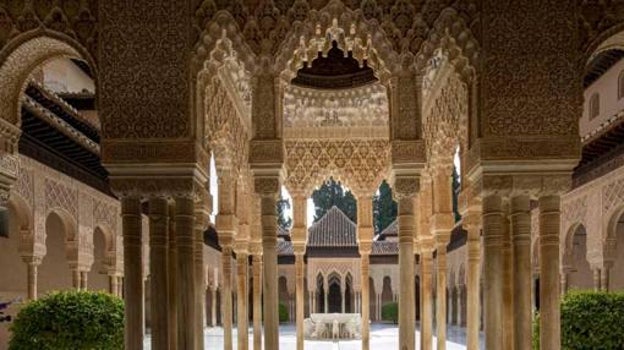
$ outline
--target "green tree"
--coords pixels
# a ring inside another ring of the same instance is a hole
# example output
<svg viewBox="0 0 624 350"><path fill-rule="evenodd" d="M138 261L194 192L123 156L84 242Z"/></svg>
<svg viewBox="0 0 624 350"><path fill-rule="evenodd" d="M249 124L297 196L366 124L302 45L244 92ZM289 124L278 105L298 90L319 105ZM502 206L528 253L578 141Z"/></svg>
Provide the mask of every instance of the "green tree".
<svg viewBox="0 0 624 350"><path fill-rule="evenodd" d="M312 197L315 208L314 222L318 221L321 218L334 206L336 206L346 214L352 221L356 222L357 218L357 202L351 191L346 191L340 182L336 182L332 177L330 180L326 182L313 192Z"/></svg>
<svg viewBox="0 0 624 350"><path fill-rule="evenodd" d="M388 183L384 180L380 186L378 193L374 196L373 201L374 229L376 233L379 233L389 226L397 218L397 202L394 201L391 188Z"/></svg>
<svg viewBox="0 0 624 350"><path fill-rule="evenodd" d="M278 226L286 230L290 229L292 222L292 218L286 215L286 210L289 210L291 207L290 202L285 198L280 195L280 199L277 202L276 208L277 212L278 222Z"/></svg>
<svg viewBox="0 0 624 350"><path fill-rule="evenodd" d="M452 180L452 200L453 210L455 221L456 222L457 222L461 219L461 215L459 214L458 205L458 197L461 189L460 182L459 174L456 167L453 167Z"/></svg>

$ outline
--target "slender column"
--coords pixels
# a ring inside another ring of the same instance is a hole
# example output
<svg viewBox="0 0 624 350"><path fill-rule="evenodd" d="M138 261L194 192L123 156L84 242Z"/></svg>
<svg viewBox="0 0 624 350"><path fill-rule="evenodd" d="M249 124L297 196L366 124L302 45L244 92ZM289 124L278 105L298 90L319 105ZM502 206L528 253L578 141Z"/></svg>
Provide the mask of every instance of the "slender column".
<svg viewBox="0 0 624 350"><path fill-rule="evenodd" d="M264 349L279 350L279 326L278 303L278 278L277 255L277 238L276 234L277 230L276 205L277 199L280 189L280 179L277 177L258 177L254 179L255 190L260 195L261 201L262 242L263 250L263 261L264 275L263 279L264 329Z"/></svg>
<svg viewBox="0 0 624 350"><path fill-rule="evenodd" d="M328 283L327 276L324 276L323 284L324 292L324 313L328 313L328 302L329 298L328 297L329 291L329 287Z"/></svg>
<svg viewBox="0 0 624 350"><path fill-rule="evenodd" d="M217 325L217 286L215 285L215 286L211 287L211 323L212 327L216 327Z"/></svg>
<svg viewBox="0 0 624 350"><path fill-rule="evenodd" d="M247 350L249 346L248 343L248 316L247 309L248 299L247 290L248 254L245 249L237 249L237 319L238 341L238 350Z"/></svg>
<svg viewBox="0 0 624 350"><path fill-rule="evenodd" d="M399 274L400 278L399 289L399 310L404 310L399 312L398 318L399 326L399 349L415 349L415 313L408 310L414 310L415 306L414 277L414 256L415 216L415 197L418 186L418 178L399 178L395 179L395 196L398 202L398 222L399 254Z"/></svg>
<svg viewBox="0 0 624 350"><path fill-rule="evenodd" d="M447 243L443 242L441 243L436 243L436 250L437 254L436 258L437 266L437 274L436 278L437 286L436 290L437 294L436 320L437 338L437 350L446 350L446 338L447 316L447 246L446 248Z"/></svg>
<svg viewBox="0 0 624 350"><path fill-rule="evenodd" d="M370 347L370 328L369 324L370 316L370 303L369 274L370 254L372 250L372 242L374 229L373 226L373 219L372 196L360 196L357 201L358 211L358 220L357 235L359 246L359 251L361 258L361 272L362 294L362 324L361 328L362 346L362 350L368 350Z"/></svg>
<svg viewBox="0 0 624 350"><path fill-rule="evenodd" d="M88 272L86 271L80 271L80 289L84 291L86 291L88 286Z"/></svg>
<svg viewBox="0 0 624 350"><path fill-rule="evenodd" d="M124 197L121 202L122 208L122 220L124 259L124 275L125 279L124 283L125 313L125 350L143 350L144 312L144 295L143 272L143 263L141 205L140 200L136 197Z"/></svg>
<svg viewBox="0 0 624 350"><path fill-rule="evenodd" d="M167 278L167 284L169 320L168 321L169 325L168 329L169 335L169 343L170 350L174 350L177 349L178 320L177 309L178 302L177 289L177 260L178 260L176 239L175 204L176 203L172 202L168 204L168 215L169 219L168 232L168 241Z"/></svg>
<svg viewBox="0 0 624 350"><path fill-rule="evenodd" d="M195 293L194 248L194 203L191 196L181 196L175 198L176 246L177 244L177 303L178 349L183 350L194 349L196 345L198 335L195 330L196 313L202 310L195 310Z"/></svg>
<svg viewBox="0 0 624 350"><path fill-rule="evenodd" d="M484 285L484 322L486 349L490 349L494 350L503 349L503 331L502 327L503 323L503 255L502 250L504 230L504 218L502 208L502 200L500 196L496 195L491 195L483 198L483 224L484 246L484 271L486 283Z"/></svg>
<svg viewBox="0 0 624 350"><path fill-rule="evenodd" d="M120 296L118 294L119 285L118 287L118 277L114 275L109 275L109 293L116 296Z"/></svg>
<svg viewBox="0 0 624 350"><path fill-rule="evenodd" d="M561 295L564 296L568 289L569 270L571 269L564 267L563 266L560 277L561 279L560 283Z"/></svg>
<svg viewBox="0 0 624 350"><path fill-rule="evenodd" d="M513 349L514 339L514 316L513 275L512 244L510 223L507 217L504 217L503 244L502 254L503 256L503 336L503 345L505 349Z"/></svg>
<svg viewBox="0 0 624 350"><path fill-rule="evenodd" d="M609 271L610 267L605 265L600 271L601 272L600 277L600 289L603 291L609 291Z"/></svg>
<svg viewBox="0 0 624 350"><path fill-rule="evenodd" d="M306 197L302 192L293 192L293 226L291 234L295 256L295 278L296 286L295 307L297 342L296 350L303 350L304 346L304 308L305 288L304 284L305 268L304 259L305 247L307 240L307 224L306 220L307 212L307 202ZM342 300L344 313L344 295Z"/></svg>
<svg viewBox="0 0 624 350"><path fill-rule="evenodd" d="M168 300L167 290L168 276L168 232L169 228L168 217L168 203L166 198L162 197L154 197L149 199L149 227L150 237L149 241L150 249L150 289L151 295L150 300L152 337L151 338L152 349L161 350L169 350Z"/></svg>
<svg viewBox="0 0 624 350"><path fill-rule="evenodd" d="M369 253L365 252L361 252L361 267L362 289L362 310L361 315L362 321L361 326L362 350L368 350L370 347L370 331L369 327L370 313L369 272Z"/></svg>
<svg viewBox="0 0 624 350"><path fill-rule="evenodd" d="M27 286L28 300L37 300L37 288L38 282L37 284L38 267L41 262L41 258L35 257L31 257L33 258L28 258L26 262L27 266Z"/></svg>
<svg viewBox="0 0 624 350"><path fill-rule="evenodd" d="M511 200L511 223L513 246L513 297L514 311L513 315L514 329L514 350L531 350L532 324L531 289L532 283L530 238L531 232L530 199L527 195L513 197Z"/></svg>
<svg viewBox="0 0 624 350"><path fill-rule="evenodd" d="M296 291L296 321L297 343L297 350L303 350L304 346L304 277L305 271L304 258L305 246L297 245L295 248L295 269Z"/></svg>
<svg viewBox="0 0 624 350"><path fill-rule="evenodd" d="M261 246L259 246L252 258L253 270L253 337L254 341L253 349L262 349L262 272L262 253Z"/></svg>
<svg viewBox="0 0 624 350"><path fill-rule="evenodd" d="M206 281L206 274L204 262L204 232L209 224L209 219L207 210L196 210L195 215L194 240L194 261L195 295L195 301L194 299L196 314L195 326L196 340L196 350L204 350L204 337L205 313L206 307L205 303ZM205 198L197 204L198 209L202 206L207 199Z"/></svg>
<svg viewBox="0 0 624 350"><path fill-rule="evenodd" d="M421 246L421 253L421 303L421 350L432 350L432 339L433 335L432 328L433 321L432 298L432 275L433 255L431 246Z"/></svg>
<svg viewBox="0 0 624 350"><path fill-rule="evenodd" d="M596 291L600 291L601 285L601 273L600 268L594 268L592 272L593 272L593 282L594 290Z"/></svg>
<svg viewBox="0 0 624 350"><path fill-rule="evenodd" d="M559 281L560 262L559 257L560 212L560 197L556 195L540 197L539 201L540 221L540 298L540 345L542 349L555 350L559 350L561 346L560 339L560 311L559 304L560 300Z"/></svg>
<svg viewBox="0 0 624 350"><path fill-rule="evenodd" d="M341 280L341 313L345 313L345 288L344 284L345 284L344 278L342 279Z"/></svg>
<svg viewBox="0 0 624 350"><path fill-rule="evenodd" d="M222 262L222 280L221 297L222 319L222 323L224 331L224 350L232 350L233 339L232 338L233 316L232 282L232 251L233 251L231 243L222 244L221 264Z"/></svg>

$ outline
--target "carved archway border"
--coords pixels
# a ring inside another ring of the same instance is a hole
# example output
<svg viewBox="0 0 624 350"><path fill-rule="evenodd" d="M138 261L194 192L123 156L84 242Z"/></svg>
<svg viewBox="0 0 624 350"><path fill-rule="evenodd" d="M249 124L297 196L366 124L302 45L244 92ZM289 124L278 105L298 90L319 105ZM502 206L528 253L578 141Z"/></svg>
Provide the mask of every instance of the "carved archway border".
<svg viewBox="0 0 624 350"><path fill-rule="evenodd" d="M77 42L66 35L44 29L38 29L17 36L8 43L0 52L0 84L3 88L0 91L0 119L3 136L9 140L5 148L12 152L16 151L16 144L20 134L21 119L20 110L21 106L20 97L26 87L28 78L35 68L48 60L59 57L71 57L85 60L93 69L97 78L97 71L93 59L85 48Z"/></svg>
<svg viewBox="0 0 624 350"><path fill-rule="evenodd" d="M339 0L332 0L323 8L319 10L311 10L304 21L295 21L279 47L275 56L274 71L286 79L293 78L299 68L303 67L302 54L314 59L317 50L314 46L317 38L325 36L327 29L331 26L334 19L338 19L338 27L345 33L352 34L354 42L347 44L344 40L338 44L343 49L352 46L354 57L361 63L365 57L369 65L375 72L378 78L383 80L401 66L401 57L394 49L386 34L377 21L366 19L361 9L352 10ZM317 25L320 25L320 33L317 34ZM327 42L325 51L330 47Z"/></svg>

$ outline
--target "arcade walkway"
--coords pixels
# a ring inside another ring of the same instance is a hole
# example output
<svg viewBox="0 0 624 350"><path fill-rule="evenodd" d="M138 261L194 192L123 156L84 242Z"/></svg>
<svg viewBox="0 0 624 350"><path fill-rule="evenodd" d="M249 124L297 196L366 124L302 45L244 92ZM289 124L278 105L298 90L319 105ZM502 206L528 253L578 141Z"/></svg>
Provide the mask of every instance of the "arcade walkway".
<svg viewBox="0 0 624 350"><path fill-rule="evenodd" d="M394 349L398 348L398 326L394 325L374 324L371 327L371 349ZM334 343L329 341L305 341L305 350L361 350L361 342L356 340L354 341L342 341L338 343ZM465 350L465 328L452 326L448 326L447 330L448 334L447 350ZM285 325L280 327L280 350L294 350L296 347L296 330L294 325ZM205 332L205 343L206 349L223 349L223 328L208 328ZM150 350L150 339L147 335L144 342L145 346L144 350ZM420 335L418 331L416 333L416 349L420 349ZM233 349L237 349L236 338L236 329L234 329L233 343ZM249 335L250 341L250 350L253 350L252 330L250 329ZM484 344L483 337L481 334L481 348L484 349ZM433 349L436 350L436 341L434 336Z"/></svg>

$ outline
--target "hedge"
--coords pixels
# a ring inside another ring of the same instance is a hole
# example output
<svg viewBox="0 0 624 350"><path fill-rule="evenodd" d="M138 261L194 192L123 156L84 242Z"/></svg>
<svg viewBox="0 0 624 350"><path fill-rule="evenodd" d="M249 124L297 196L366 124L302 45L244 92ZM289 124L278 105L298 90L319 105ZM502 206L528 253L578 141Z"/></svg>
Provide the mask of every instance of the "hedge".
<svg viewBox="0 0 624 350"><path fill-rule="evenodd" d="M600 350L624 349L624 293L595 292L591 291L571 291L564 296L561 306L561 342L563 350L583 350L587 349ZM533 340L534 349L539 349L539 323L533 326ZM539 322L539 318L535 318Z"/></svg>
<svg viewBox="0 0 624 350"><path fill-rule="evenodd" d="M287 306L281 303L279 305L279 321L280 323L284 323L289 321L289 312Z"/></svg>
<svg viewBox="0 0 624 350"><path fill-rule="evenodd" d="M388 321L392 321L396 325L398 321L398 303L394 302L391 302L386 304L382 306L382 320Z"/></svg>
<svg viewBox="0 0 624 350"><path fill-rule="evenodd" d="M124 308L122 300L107 293L100 292L74 291L53 292L37 300L29 302L21 309L11 325L12 338L9 343L9 350L65 350L69 349L78 350L120 350L124 348Z"/></svg>

